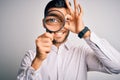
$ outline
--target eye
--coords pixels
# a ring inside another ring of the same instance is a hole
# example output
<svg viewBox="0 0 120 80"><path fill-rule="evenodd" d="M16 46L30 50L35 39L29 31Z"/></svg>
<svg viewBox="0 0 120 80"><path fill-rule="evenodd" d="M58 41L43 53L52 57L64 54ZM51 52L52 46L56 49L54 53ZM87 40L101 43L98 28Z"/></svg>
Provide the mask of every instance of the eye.
<svg viewBox="0 0 120 80"><path fill-rule="evenodd" d="M47 21L49 22L56 22L58 21L54 18L52 18Z"/></svg>
<svg viewBox="0 0 120 80"><path fill-rule="evenodd" d="M52 24L50 25L55 24L60 24L60 20L56 18L47 18L45 22L47 23L45 24Z"/></svg>

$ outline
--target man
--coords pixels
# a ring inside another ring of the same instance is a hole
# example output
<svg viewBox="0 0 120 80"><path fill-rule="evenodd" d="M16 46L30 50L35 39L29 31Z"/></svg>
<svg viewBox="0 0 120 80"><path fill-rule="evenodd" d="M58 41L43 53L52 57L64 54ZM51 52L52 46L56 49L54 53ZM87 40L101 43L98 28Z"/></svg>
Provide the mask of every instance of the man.
<svg viewBox="0 0 120 80"><path fill-rule="evenodd" d="M17 80L87 80L87 71L98 71L108 73L113 73L117 74L120 73L120 53L116 50L105 40L101 39L97 36L87 27L86 28L82 20L83 11L80 5L81 4L78 4L76 0L74 0L74 10L72 9L68 0L52 0L46 6L44 15L46 16L50 11L55 10L62 12L65 17L66 20L63 28L56 32L49 33L49 32L46 27L46 32L38 37L36 40L36 50L34 51L30 50L24 57L21 64L20 69L18 73ZM77 47L75 47L69 43L69 41L67 38L69 34L70 31L77 34L79 38L83 38L86 42L88 45L81 46ZM43 21L44 23L44 18Z"/></svg>

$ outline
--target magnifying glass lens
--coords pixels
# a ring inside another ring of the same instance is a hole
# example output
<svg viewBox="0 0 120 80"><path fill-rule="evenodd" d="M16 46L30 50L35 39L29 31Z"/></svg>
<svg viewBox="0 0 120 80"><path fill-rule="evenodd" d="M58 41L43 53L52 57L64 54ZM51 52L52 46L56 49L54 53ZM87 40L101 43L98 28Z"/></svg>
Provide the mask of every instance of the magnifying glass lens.
<svg viewBox="0 0 120 80"><path fill-rule="evenodd" d="M64 25L65 21L64 16L61 12L57 11L51 11L51 13L50 11L46 17L45 16L44 24L47 29L48 30L52 32L54 32L59 31L63 26L64 28Z"/></svg>

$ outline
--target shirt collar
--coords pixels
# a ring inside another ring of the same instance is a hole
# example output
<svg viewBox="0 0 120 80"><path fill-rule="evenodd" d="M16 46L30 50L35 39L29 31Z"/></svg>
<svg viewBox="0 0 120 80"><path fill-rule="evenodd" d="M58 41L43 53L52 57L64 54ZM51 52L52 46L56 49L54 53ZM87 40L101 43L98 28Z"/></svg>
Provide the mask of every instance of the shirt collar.
<svg viewBox="0 0 120 80"><path fill-rule="evenodd" d="M70 50L72 46L71 42L68 40L67 39L65 43L64 41L64 43L60 45L60 47L64 47L66 50ZM52 47L52 50L57 51L58 49L54 44Z"/></svg>
<svg viewBox="0 0 120 80"><path fill-rule="evenodd" d="M68 40L64 43L64 47L65 46L67 50L70 50L72 46L71 42Z"/></svg>

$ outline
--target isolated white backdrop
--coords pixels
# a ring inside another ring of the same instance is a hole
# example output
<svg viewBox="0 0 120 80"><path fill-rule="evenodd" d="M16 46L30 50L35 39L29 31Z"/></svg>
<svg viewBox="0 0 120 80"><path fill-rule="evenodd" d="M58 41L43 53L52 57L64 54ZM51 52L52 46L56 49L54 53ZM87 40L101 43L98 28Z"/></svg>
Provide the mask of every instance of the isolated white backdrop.
<svg viewBox="0 0 120 80"><path fill-rule="evenodd" d="M0 0L0 80L15 80L16 78L17 72L22 58L27 50L36 48L34 42L37 36L41 34L45 31L43 27L42 29L42 25L43 11L45 6L49 0ZM99 36L106 39L119 51L120 51L120 35L119 31L120 23L120 0L79 0L79 1L82 6L84 10L84 15L83 20L84 18L84 23L93 31ZM111 75L95 72L89 72L88 75L88 80L120 80L120 74L118 75ZM80 46L84 41L77 38L77 35L73 34L72 33L69 37L73 43L73 44L78 45L78 42Z"/></svg>

